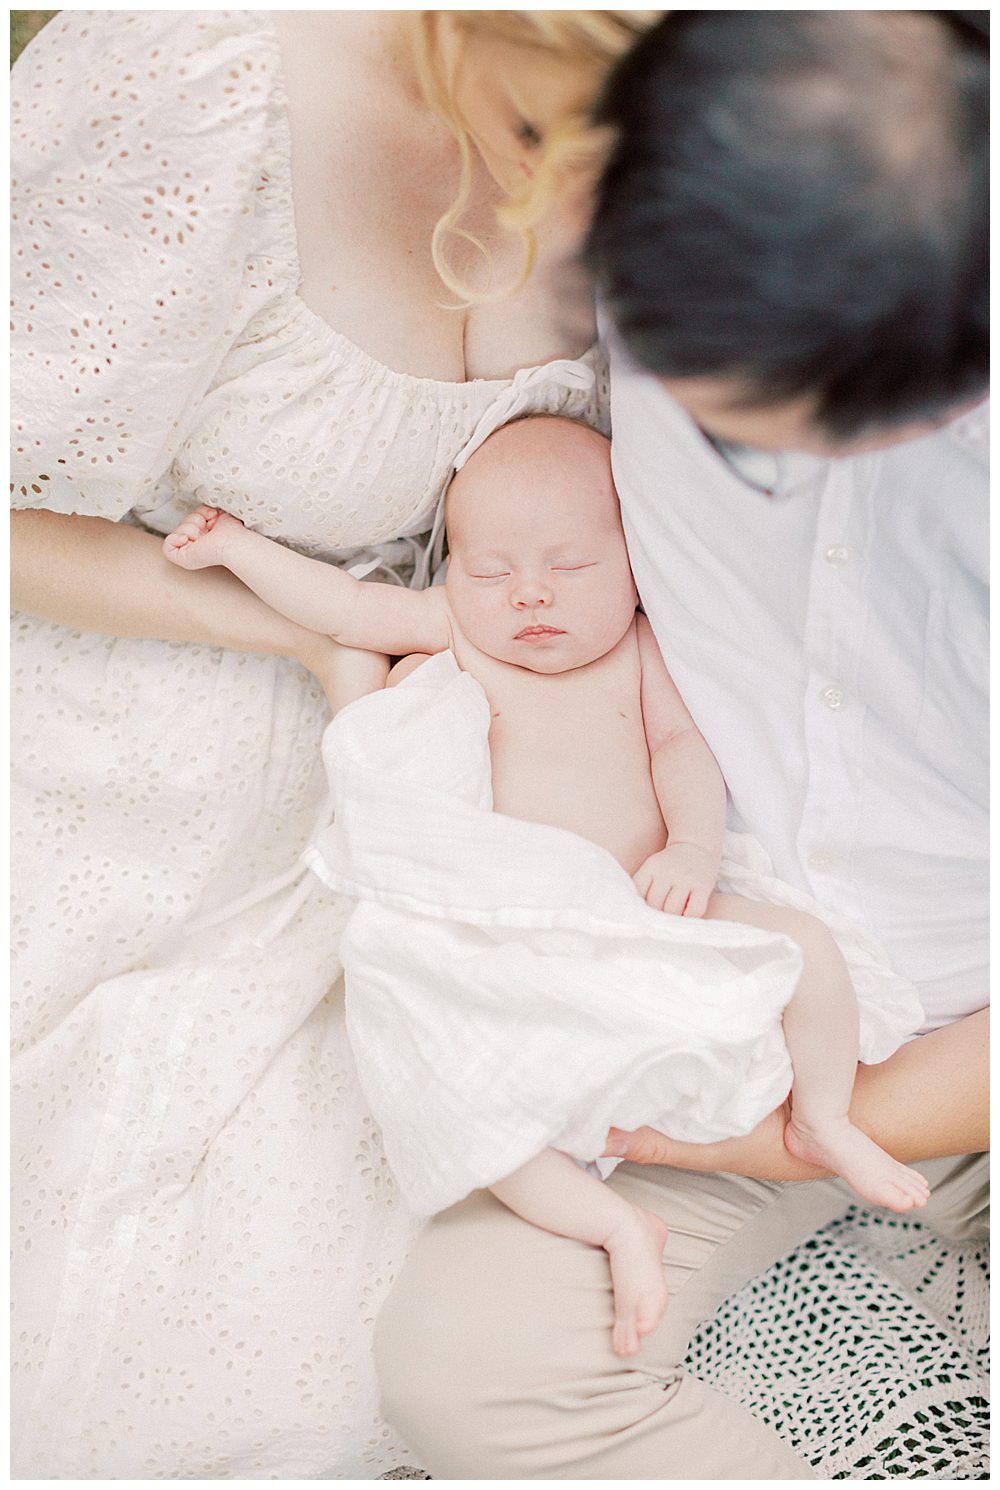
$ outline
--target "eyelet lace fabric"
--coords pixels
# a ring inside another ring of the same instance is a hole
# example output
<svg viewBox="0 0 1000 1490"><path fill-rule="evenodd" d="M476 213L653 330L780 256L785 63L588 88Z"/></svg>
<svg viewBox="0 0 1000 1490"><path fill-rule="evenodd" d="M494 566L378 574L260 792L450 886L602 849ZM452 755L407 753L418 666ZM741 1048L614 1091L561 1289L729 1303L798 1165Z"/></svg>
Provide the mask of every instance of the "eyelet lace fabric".
<svg viewBox="0 0 1000 1490"><path fill-rule="evenodd" d="M14 1469L26 1478L377 1477L405 1452L379 1416L370 1342L374 1316L414 1236L360 1093L344 1029L338 943L346 909L318 885L289 922L255 948L275 909L265 901L208 933L185 935L187 923L287 873L310 837L326 791L318 744L329 714L317 685L291 662L207 647L103 637L17 616L13 636L14 865ZM118 519L165 533L191 506L211 501L296 548L345 563L381 561L407 582L457 455L516 412L566 413L607 428L607 379L596 353L492 381L444 383L396 374L341 337L299 301L286 116L276 41L266 12L67 12L53 19L16 65L13 90L13 503Z"/></svg>

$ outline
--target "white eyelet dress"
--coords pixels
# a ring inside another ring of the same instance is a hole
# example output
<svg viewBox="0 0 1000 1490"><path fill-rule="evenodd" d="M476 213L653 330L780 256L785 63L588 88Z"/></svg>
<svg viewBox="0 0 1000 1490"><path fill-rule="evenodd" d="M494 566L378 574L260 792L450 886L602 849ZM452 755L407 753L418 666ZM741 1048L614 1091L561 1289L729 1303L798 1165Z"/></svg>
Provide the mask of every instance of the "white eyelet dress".
<svg viewBox="0 0 1000 1490"><path fill-rule="evenodd" d="M14 1015L15 1471L21 1478L372 1478L401 1462L402 1448L379 1417L371 1353L372 1321L414 1234L358 1089L343 1024L337 938L349 908L318 883L277 930L272 899L190 936L184 926L287 873L316 827L325 785L318 742L329 715L318 685L292 662L202 646L106 638L19 616L14 622ZM606 381L595 355L525 371L512 381L436 382L392 373L335 332L300 301L279 51L266 12L63 12L19 61L14 77L14 503L118 519L166 533L184 511L208 501L308 553L339 558L370 548L396 568L426 532L459 452L517 411L563 412L606 428Z"/></svg>

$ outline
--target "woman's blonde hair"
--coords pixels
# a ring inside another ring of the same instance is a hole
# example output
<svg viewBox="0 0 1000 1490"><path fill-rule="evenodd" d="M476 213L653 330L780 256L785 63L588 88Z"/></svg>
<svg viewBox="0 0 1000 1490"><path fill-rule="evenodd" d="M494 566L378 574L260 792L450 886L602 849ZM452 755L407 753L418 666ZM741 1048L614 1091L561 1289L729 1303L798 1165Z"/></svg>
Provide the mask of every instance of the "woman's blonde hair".
<svg viewBox="0 0 1000 1490"><path fill-rule="evenodd" d="M473 152L469 132L455 99L455 75L448 76L440 30L444 23L453 26L460 47L470 38L489 37L534 50L592 75L594 96L615 62L664 11L565 10L455 11L416 11L414 18L417 68L425 97L455 135L460 149L461 171L455 199L435 226L431 246L434 265L443 283L467 304L501 299L519 289L530 273L535 258L535 228L552 206L560 182L571 170L597 169L605 146L604 135L593 127L585 110L562 119L545 134L533 178L518 195L511 195L496 209L499 226L520 236L523 248L521 269L512 284L475 291L451 266L448 249L455 239L470 245L492 266L488 247L460 224L472 191Z"/></svg>

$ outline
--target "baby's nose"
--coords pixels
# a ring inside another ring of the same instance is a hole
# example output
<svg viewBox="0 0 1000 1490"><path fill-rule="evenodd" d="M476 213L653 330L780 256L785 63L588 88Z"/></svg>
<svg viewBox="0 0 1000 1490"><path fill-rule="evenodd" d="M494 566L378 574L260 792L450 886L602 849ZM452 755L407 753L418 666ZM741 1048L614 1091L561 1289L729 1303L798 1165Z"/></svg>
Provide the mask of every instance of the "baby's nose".
<svg viewBox="0 0 1000 1490"><path fill-rule="evenodd" d="M553 597L551 589L543 583L522 582L513 590L512 598L515 608L521 610L551 605Z"/></svg>

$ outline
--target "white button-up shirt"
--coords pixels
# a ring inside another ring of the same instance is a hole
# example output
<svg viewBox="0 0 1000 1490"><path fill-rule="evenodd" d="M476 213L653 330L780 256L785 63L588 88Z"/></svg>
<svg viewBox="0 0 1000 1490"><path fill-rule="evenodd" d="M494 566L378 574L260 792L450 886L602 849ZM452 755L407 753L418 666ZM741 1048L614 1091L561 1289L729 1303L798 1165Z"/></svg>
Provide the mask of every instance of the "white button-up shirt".
<svg viewBox="0 0 1000 1490"><path fill-rule="evenodd" d="M723 770L731 796L731 826L751 832L768 850L778 875L865 927L884 944L896 969L918 985L930 1029L984 1006L987 1000L987 478L983 411L930 435L878 453L835 460L790 456L786 498L777 501L751 491L659 383L637 368L612 344L613 464L637 586L668 667Z"/></svg>

